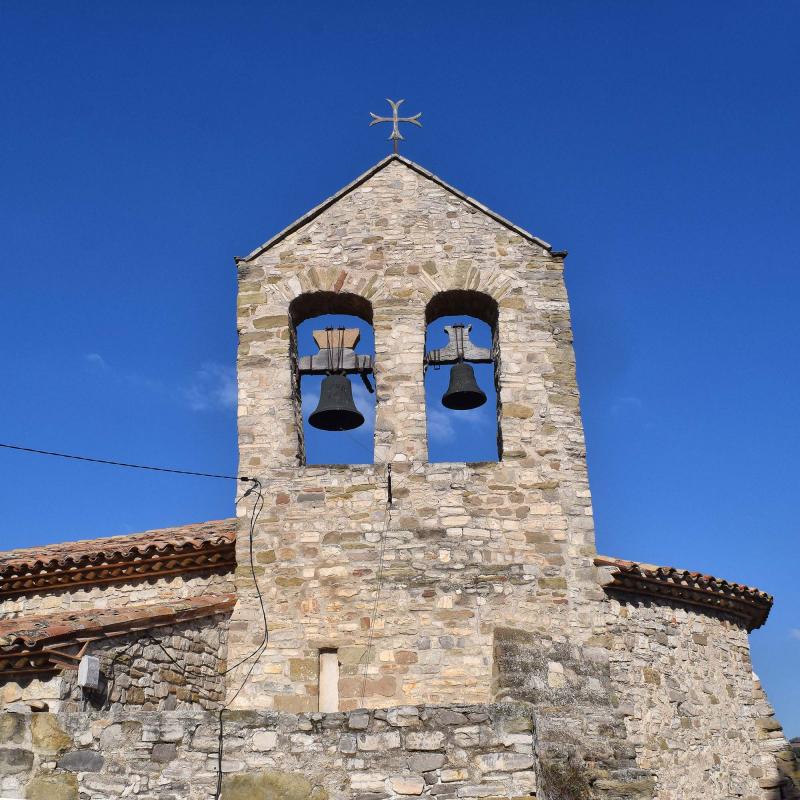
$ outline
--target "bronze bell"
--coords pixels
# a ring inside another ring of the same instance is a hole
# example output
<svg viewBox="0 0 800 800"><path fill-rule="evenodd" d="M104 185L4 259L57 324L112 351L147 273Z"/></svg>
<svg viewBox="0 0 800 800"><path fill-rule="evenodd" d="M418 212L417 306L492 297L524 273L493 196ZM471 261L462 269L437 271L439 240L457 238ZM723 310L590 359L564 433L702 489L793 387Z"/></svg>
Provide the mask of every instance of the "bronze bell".
<svg viewBox="0 0 800 800"><path fill-rule="evenodd" d="M469 363L459 362L452 366L450 374L449 386L442 398L442 403L445 407L456 410L467 410L479 407L486 402L486 395L479 387L475 378L473 367Z"/></svg>
<svg viewBox="0 0 800 800"><path fill-rule="evenodd" d="M352 393L352 385L346 375L340 374L328 375L322 382L319 402L315 411L310 414L308 421L313 427L328 431L341 431L355 429L364 423L364 417L358 410L354 403Z"/></svg>

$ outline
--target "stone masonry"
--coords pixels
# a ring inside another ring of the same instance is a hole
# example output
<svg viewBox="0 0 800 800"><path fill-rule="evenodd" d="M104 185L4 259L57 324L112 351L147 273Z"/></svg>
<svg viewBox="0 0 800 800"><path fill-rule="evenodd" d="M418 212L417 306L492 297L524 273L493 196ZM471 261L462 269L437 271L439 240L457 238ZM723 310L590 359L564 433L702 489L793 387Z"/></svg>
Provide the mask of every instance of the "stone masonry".
<svg viewBox="0 0 800 800"><path fill-rule="evenodd" d="M522 798L535 796L537 781L533 755L534 739L530 709L524 704L505 704L500 706L400 707L384 710L345 713L292 715L273 712L237 712L226 716L223 800L337 800L416 797L457 798ZM218 723L216 714L192 712L89 714L0 714L0 795L41 800L132 797L177 800L208 800L216 786Z"/></svg>

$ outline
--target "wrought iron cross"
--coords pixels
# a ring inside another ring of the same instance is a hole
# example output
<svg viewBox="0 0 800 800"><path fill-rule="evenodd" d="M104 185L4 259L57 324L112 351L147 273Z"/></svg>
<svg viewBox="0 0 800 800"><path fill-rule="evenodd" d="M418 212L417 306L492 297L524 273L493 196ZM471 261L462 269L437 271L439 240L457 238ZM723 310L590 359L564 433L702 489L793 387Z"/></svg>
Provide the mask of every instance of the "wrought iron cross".
<svg viewBox="0 0 800 800"><path fill-rule="evenodd" d="M402 99L396 102L388 98L387 101L391 106L393 113L392 117L381 117L371 112L370 115L373 119L369 124L370 126L384 122L392 122L393 128L389 140L393 142L393 150L395 154L398 153L398 141L404 139L399 129L399 122L411 123L422 128L422 124L419 120L421 113L408 117L398 117L399 106L405 101Z"/></svg>

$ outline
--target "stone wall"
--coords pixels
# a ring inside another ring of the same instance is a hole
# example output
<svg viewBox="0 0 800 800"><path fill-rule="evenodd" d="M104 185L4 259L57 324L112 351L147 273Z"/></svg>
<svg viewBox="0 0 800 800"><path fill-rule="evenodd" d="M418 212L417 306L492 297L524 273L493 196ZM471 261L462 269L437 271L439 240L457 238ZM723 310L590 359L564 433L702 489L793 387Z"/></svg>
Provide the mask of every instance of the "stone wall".
<svg viewBox="0 0 800 800"><path fill-rule="evenodd" d="M638 765L657 774L655 800L682 800L698 796L700 786L708 798L742 798L746 800L777 800L796 796L777 768L776 755L789 749L772 710L755 681L752 672L746 631L738 623L701 611L638 599L611 598L608 603L609 617L607 635L611 637L611 678L625 721L628 742L635 747Z"/></svg>
<svg viewBox="0 0 800 800"><path fill-rule="evenodd" d="M758 678L754 673L756 704L756 720L757 738L764 766L764 772L761 784L767 788L766 794L767 800L800 800L800 738L787 742L781 723L775 716L775 712L764 691Z"/></svg>
<svg viewBox="0 0 800 800"><path fill-rule="evenodd" d="M31 699L45 702L49 711L75 711L90 709L140 708L144 710L169 710L186 707L217 708L224 695L228 615L219 615L174 625L154 628L149 632L140 631L95 643L89 647L88 654L99 657L101 662L101 685L97 690L85 691L76 685L77 671L67 669L49 679L36 679L22 683L8 682L0 686L0 707Z"/></svg>
<svg viewBox="0 0 800 800"><path fill-rule="evenodd" d="M578 759L600 796L651 797L654 784L654 770L657 765L638 763L633 743L628 739L623 717L618 710L618 698L611 687L610 665L606 649L594 641L582 647L559 637L544 637L517 629L497 627L494 632L495 670L494 694L499 699L513 699L529 702L534 710L539 755L563 763Z"/></svg>
<svg viewBox="0 0 800 800"><path fill-rule="evenodd" d="M591 603L603 596L593 578L594 537L562 257L497 221L403 162L393 161L326 210L274 246L239 262L239 422L240 472L257 475L264 485L266 505L255 534L255 558L271 619L271 643L235 704L307 712L317 709L317 660L321 647L341 651L341 708L413 703L490 702L494 627L512 625L537 634L582 637L591 626ZM347 311L348 296L358 295L371 303L375 336L377 403L374 466L304 467L296 422L298 398L292 372L290 304L316 291L327 291L320 309ZM427 464L423 365L426 307L431 299L451 290L482 292L497 304L498 371L503 450L500 464ZM231 627L231 657L236 660L256 648L263 627L248 564L247 520L242 518L238 538L238 601ZM393 503L387 508L387 463L392 465ZM233 675L231 696L241 682Z"/></svg>
<svg viewBox="0 0 800 800"><path fill-rule="evenodd" d="M26 705L30 703L37 708L46 710L55 711L60 707L62 695L62 678L60 674L53 677L29 678L19 682L15 680L4 680L0 686L0 709L16 704Z"/></svg>
<svg viewBox="0 0 800 800"><path fill-rule="evenodd" d="M417 796L444 798L520 798L538 796L531 709L522 703L490 706L410 707L332 714L291 715L268 712L232 712L225 715L224 800L271 798L278 800L371 800ZM102 800L124 796L155 800L206 800L213 795L217 777L218 715L200 712L121 712L109 714L0 714L0 796L45 800Z"/></svg>
<svg viewBox="0 0 800 800"><path fill-rule="evenodd" d="M11 619L21 616L118 607L192 597L204 593L228 593L236 591L232 572L208 571L155 579L124 581L95 586L34 593L0 598L0 618Z"/></svg>

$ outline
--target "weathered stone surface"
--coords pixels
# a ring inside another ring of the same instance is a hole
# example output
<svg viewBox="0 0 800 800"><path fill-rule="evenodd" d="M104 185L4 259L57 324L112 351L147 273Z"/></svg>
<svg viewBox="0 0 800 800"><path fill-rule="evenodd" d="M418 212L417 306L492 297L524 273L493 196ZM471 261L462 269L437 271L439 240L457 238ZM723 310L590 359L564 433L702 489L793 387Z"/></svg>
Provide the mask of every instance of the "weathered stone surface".
<svg viewBox="0 0 800 800"><path fill-rule="evenodd" d="M446 760L445 754L436 753L415 753L408 758L408 765L411 771L420 773L438 769L442 767Z"/></svg>
<svg viewBox="0 0 800 800"><path fill-rule="evenodd" d="M58 761L58 767L61 769L74 772L97 772L102 769L104 762L104 758L99 752L91 750L78 750L64 754Z"/></svg>
<svg viewBox="0 0 800 800"><path fill-rule="evenodd" d="M225 746L222 765L226 798L279 798L311 800L350 800L354 797L419 796L453 797L467 786L482 785L479 758L490 755L492 771L485 777L503 797L516 797L531 781L526 771L511 769L528 765L533 745L531 708L507 702L501 705L442 707L409 707L365 712L295 715L241 711L229 711L225 717ZM169 712L115 711L111 716L102 711L58 714L56 719L62 732L82 746L48 762L58 773L41 772L38 777L62 778L67 792L77 785L83 800L107 800L112 797L141 795L143 800L203 800L212 794L216 781L218 717L214 712ZM30 743L6 747L14 757L0 750L0 792L9 787L23 787L40 764ZM464 726L473 731L476 745L467 752L459 743ZM473 720L471 726L440 725L442 717L452 721ZM366 716L367 728L352 730L352 723L361 726ZM415 720L414 726L391 724L402 721ZM521 728L524 733L506 733L509 727ZM411 749L436 747L436 751Z"/></svg>
<svg viewBox="0 0 800 800"><path fill-rule="evenodd" d="M153 746L153 749L151 755L151 760L160 763L168 763L174 760L177 756L177 746L173 743L159 742Z"/></svg>
<svg viewBox="0 0 800 800"><path fill-rule="evenodd" d="M396 731L385 731L387 732L370 734L366 733L362 733L357 736L358 749L365 751L382 751L399 748L401 745L401 740L400 733Z"/></svg>
<svg viewBox="0 0 800 800"><path fill-rule="evenodd" d="M27 785L25 789L25 799L30 800L79 800L77 777L73 774L63 774L61 775L43 775L34 777Z"/></svg>
<svg viewBox="0 0 800 800"><path fill-rule="evenodd" d="M277 733L273 731L264 731L254 734L252 741L252 746L254 750L263 751L269 751L274 749L277 743Z"/></svg>
<svg viewBox="0 0 800 800"><path fill-rule="evenodd" d="M111 724L103 730L100 736L100 746L101 750L116 749L135 746L141 740L143 728L142 723L134 720L127 720L123 722Z"/></svg>
<svg viewBox="0 0 800 800"><path fill-rule="evenodd" d="M56 716L49 713L36 713L31 716L31 737L34 748L45 753L56 754L73 745L73 739L62 729Z"/></svg>
<svg viewBox="0 0 800 800"><path fill-rule="evenodd" d="M327 793L319 787L314 787L303 775L286 773L275 771L267 771L249 775L240 775L226 776L223 781L222 800L324 800L328 797Z"/></svg>
<svg viewBox="0 0 800 800"><path fill-rule="evenodd" d="M11 775L29 771L33 764L33 753L28 750L20 748L0 747L0 775L6 774Z"/></svg>
<svg viewBox="0 0 800 800"><path fill-rule="evenodd" d="M504 771L518 771L530 769L534 764L534 759L532 755L527 755L522 753L496 752L481 754L477 760L478 765L481 770L485 772Z"/></svg>
<svg viewBox="0 0 800 800"><path fill-rule="evenodd" d="M0 712L0 744L21 743L24 739L27 726L28 715L17 713L4 713Z"/></svg>
<svg viewBox="0 0 800 800"><path fill-rule="evenodd" d="M438 731L422 732L412 731L406 734L405 741L407 749L412 750L420 750L425 751L441 749L445 742L445 733Z"/></svg>
<svg viewBox="0 0 800 800"><path fill-rule="evenodd" d="M395 794L406 796L416 796L421 795L425 787L425 782L421 775L406 774L392 776L389 780L390 787Z"/></svg>

